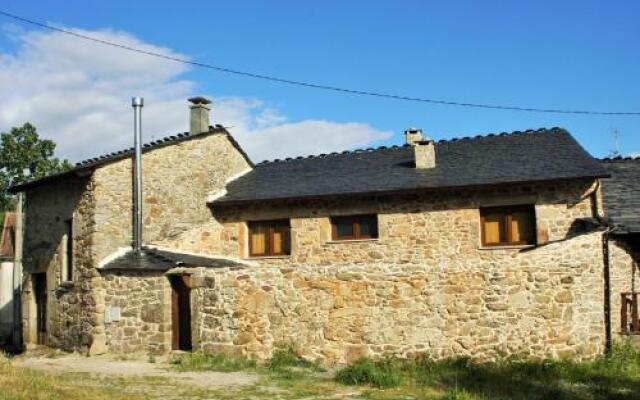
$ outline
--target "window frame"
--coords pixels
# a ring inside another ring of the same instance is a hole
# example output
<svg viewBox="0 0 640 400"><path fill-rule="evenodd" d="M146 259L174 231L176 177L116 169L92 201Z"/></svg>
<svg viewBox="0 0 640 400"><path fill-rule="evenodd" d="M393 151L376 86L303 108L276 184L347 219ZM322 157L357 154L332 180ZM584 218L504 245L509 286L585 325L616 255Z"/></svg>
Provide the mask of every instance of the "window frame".
<svg viewBox="0 0 640 400"><path fill-rule="evenodd" d="M525 204L523 205L495 206L483 207L479 209L480 216L481 246L487 248L514 247L533 246L537 246L537 224L535 204ZM514 213L524 211L530 213L532 224L531 231L532 242L523 241L512 241L512 223ZM487 243L486 238L486 217L489 215L496 215L500 215L500 237L505 240L498 243Z"/></svg>
<svg viewBox="0 0 640 400"><path fill-rule="evenodd" d="M374 213L370 214L340 215L330 217L331 229L331 240L336 242L343 241L366 240L376 240L379 238L378 215L379 214ZM350 221L353 234L348 236L338 236L338 221ZM363 221L368 219L374 223L369 226L371 234L367 235L361 235L361 227ZM374 228L372 232L371 228Z"/></svg>
<svg viewBox="0 0 640 400"><path fill-rule="evenodd" d="M73 269L74 257L73 252L74 248L73 231L73 218L64 221L65 230L63 243L62 254L63 254L62 261L62 282L73 282Z"/></svg>
<svg viewBox="0 0 640 400"><path fill-rule="evenodd" d="M290 219L276 219L272 220L247 221L248 243L248 255L250 258L271 257L286 257L291 255L291 230ZM266 251L263 253L254 253L252 237L252 233L259 227L266 229L265 244ZM276 253L274 250L274 236L279 228L283 234L282 252Z"/></svg>

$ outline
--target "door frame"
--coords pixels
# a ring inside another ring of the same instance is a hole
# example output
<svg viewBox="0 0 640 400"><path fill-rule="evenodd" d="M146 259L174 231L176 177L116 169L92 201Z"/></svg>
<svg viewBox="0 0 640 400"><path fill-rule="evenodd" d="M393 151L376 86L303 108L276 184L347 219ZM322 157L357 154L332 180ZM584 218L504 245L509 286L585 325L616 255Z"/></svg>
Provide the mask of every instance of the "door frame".
<svg viewBox="0 0 640 400"><path fill-rule="evenodd" d="M35 308L35 317L34 322L35 324L36 344L41 345L47 345L48 341L48 301L47 278L47 273L35 273L31 275Z"/></svg>
<svg viewBox="0 0 640 400"><path fill-rule="evenodd" d="M191 276L188 274L173 274L168 276L171 288L171 350L191 351L193 347L192 317L191 296Z"/></svg>

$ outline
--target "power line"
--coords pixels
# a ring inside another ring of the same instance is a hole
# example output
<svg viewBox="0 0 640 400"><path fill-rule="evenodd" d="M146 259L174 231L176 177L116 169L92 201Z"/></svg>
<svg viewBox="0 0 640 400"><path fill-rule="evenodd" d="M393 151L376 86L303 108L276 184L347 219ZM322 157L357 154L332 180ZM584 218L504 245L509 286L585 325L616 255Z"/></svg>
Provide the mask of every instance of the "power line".
<svg viewBox="0 0 640 400"><path fill-rule="evenodd" d="M362 90L352 89L310 82L287 79L274 76L243 71L215 65L193 61L163 54L97 38L29 19L0 10L0 15L28 24L33 25L82 39L122 49L133 52L164 59L189 65L241 76L298 86L329 91L358 95L398 100L443 105L489 109L544 113L618 116L640 116L640 112L619 112L559 109L510 106L490 104L472 103L425 98Z"/></svg>

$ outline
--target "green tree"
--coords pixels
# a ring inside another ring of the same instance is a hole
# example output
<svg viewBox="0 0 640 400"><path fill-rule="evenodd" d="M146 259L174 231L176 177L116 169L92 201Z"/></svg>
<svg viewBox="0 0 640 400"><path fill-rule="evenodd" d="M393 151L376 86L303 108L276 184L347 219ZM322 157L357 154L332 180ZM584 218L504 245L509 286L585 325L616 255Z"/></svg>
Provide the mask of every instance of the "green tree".
<svg viewBox="0 0 640 400"><path fill-rule="evenodd" d="M39 138L36 127L26 122L22 127L14 127L7 133L3 132L0 136L0 211L5 211L14 208L14 198L6 191L10 186L23 183L52 174L62 172L72 168L68 160L61 160L52 156L57 145L51 140Z"/></svg>

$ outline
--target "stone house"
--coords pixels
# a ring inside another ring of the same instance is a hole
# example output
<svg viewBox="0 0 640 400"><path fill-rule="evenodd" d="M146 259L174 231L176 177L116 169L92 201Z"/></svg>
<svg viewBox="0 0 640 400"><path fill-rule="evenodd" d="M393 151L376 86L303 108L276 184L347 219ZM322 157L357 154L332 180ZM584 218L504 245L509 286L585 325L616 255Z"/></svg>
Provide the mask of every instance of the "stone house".
<svg viewBox="0 0 640 400"><path fill-rule="evenodd" d="M564 129L554 128L433 142L416 129L406 130L406 145L253 163L222 125L209 126L209 101L197 97L191 102L191 131L152 142L143 147L142 252L132 249L133 214L132 185L133 148L78 163L73 170L11 188L24 197L23 301L23 342L97 354L105 352L167 352L173 349L231 352L265 360L277 346L292 345L306 358L343 363L362 356L429 354L434 357L465 356L486 359L512 354L546 357L570 356L588 358L604 352L611 341L632 331L638 320L622 314L622 293L634 292L634 264L638 259L639 205L606 194L608 176L617 175L618 159L604 164L593 158ZM621 194L637 199L638 189ZM627 160L632 166L637 172L640 161ZM626 185L624 175L612 185Z"/></svg>

